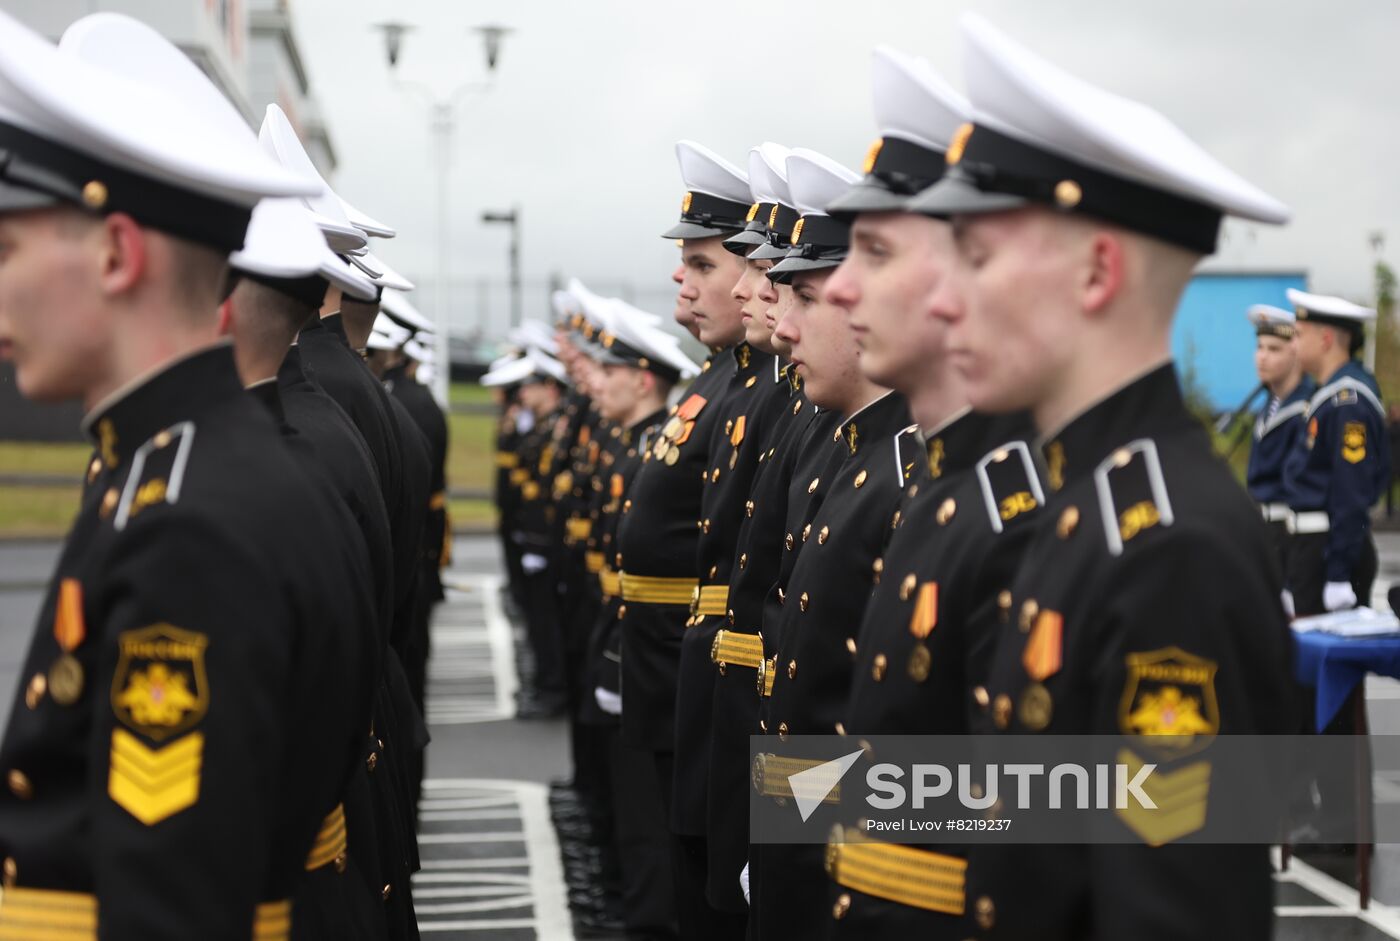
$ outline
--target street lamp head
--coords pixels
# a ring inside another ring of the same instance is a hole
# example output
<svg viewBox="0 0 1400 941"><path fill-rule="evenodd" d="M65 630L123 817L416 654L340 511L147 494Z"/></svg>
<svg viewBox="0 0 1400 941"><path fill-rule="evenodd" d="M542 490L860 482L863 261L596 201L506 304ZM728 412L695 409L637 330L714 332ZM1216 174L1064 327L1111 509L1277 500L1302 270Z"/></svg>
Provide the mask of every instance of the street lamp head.
<svg viewBox="0 0 1400 941"><path fill-rule="evenodd" d="M392 69L396 67L405 34L414 28L411 24L395 21L376 24L374 28L381 30L384 35L386 52L389 65Z"/></svg>
<svg viewBox="0 0 1400 941"><path fill-rule="evenodd" d="M512 31L510 28L494 24L475 27L475 31L482 36L485 50L488 72L494 72L499 58L501 43L504 36Z"/></svg>

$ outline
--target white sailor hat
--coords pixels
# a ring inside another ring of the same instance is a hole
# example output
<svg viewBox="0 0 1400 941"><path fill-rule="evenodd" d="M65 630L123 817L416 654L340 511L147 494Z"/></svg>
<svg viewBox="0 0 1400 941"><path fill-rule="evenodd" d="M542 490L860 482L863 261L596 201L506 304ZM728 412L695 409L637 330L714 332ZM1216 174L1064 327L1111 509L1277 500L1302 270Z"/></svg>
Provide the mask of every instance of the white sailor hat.
<svg viewBox="0 0 1400 941"><path fill-rule="evenodd" d="M366 342L366 349L382 351L397 351L401 345L388 335L380 332L376 327L371 332Z"/></svg>
<svg viewBox="0 0 1400 941"><path fill-rule="evenodd" d="M1266 304L1255 304L1247 309L1247 318L1254 327L1257 336L1275 336L1287 339L1291 338L1296 334L1294 312Z"/></svg>
<svg viewBox="0 0 1400 941"><path fill-rule="evenodd" d="M692 141L682 140L676 144L675 150L686 192L683 197L679 222L662 235L669 239L699 239L732 234L746 227L751 198L748 180L744 172L706 147Z"/></svg>
<svg viewBox="0 0 1400 941"><path fill-rule="evenodd" d="M350 220L342 202L330 188L306 152L290 121L280 107L274 103L268 105L258 135L263 149L284 167L313 182L314 191L304 199L333 251L341 254L362 251L367 246L367 236Z"/></svg>
<svg viewBox="0 0 1400 941"><path fill-rule="evenodd" d="M1364 328L1365 323L1375 319L1378 313L1375 309L1363 307L1339 297L1314 294L1290 288L1286 291L1288 300L1294 307L1297 321L1317 322L1358 331Z"/></svg>
<svg viewBox="0 0 1400 941"><path fill-rule="evenodd" d="M500 387L516 385L532 373L534 366L524 350L517 356L505 357L492 363L490 368L479 380L480 385L488 387Z"/></svg>
<svg viewBox="0 0 1400 941"><path fill-rule="evenodd" d="M530 372L521 382L525 384L552 380L562 385L567 384L568 380L567 371L563 364L537 347L533 347L526 351L526 359L530 361L532 367Z"/></svg>
<svg viewBox="0 0 1400 941"><path fill-rule="evenodd" d="M699 367L682 352L675 338L648 322L651 316L622 300L614 298L606 301L605 314L607 325L600 337L599 349L593 358L604 365L619 365L652 372L672 382L698 375Z"/></svg>
<svg viewBox="0 0 1400 941"><path fill-rule="evenodd" d="M173 82L132 67L137 54L103 44L102 55L78 54L75 48L61 49L0 12L0 212L39 208L65 202L95 214L127 213L143 225L228 252L241 247L254 205L263 197L300 195L310 187L260 154L245 125L229 123L226 113L205 111L206 93L183 72ZM82 20L69 47L82 47L81 37L108 18L144 31L142 24L114 13Z"/></svg>
<svg viewBox="0 0 1400 941"><path fill-rule="evenodd" d="M412 331L400 325L382 311L377 314L371 328L393 342L395 349L399 348L413 336Z"/></svg>
<svg viewBox="0 0 1400 941"><path fill-rule="evenodd" d="M797 148L787 160L789 190L801 216L795 225L790 239L791 245L784 258L768 271L768 277L777 283L788 283L794 274L804 271L834 268L845 259L849 248L849 222L831 217L824 210L837 196L848 191L860 175L819 152Z"/></svg>
<svg viewBox="0 0 1400 941"><path fill-rule="evenodd" d="M585 286L578 278L571 278L566 286L566 292L572 303L572 311L565 325L566 331L575 344L584 345L593 343L604 325L603 316L604 298Z"/></svg>
<svg viewBox="0 0 1400 941"><path fill-rule="evenodd" d="M403 352L420 363L431 364L436 358L432 347L422 343L416 339L411 338L403 344Z"/></svg>
<svg viewBox="0 0 1400 941"><path fill-rule="evenodd" d="M354 226L360 229L370 236L377 238L388 239L394 238L397 233L395 229L381 222L366 214L337 194L338 199L344 212Z"/></svg>
<svg viewBox="0 0 1400 941"><path fill-rule="evenodd" d="M967 121L971 112L966 99L948 84L925 58L909 55L884 45L873 50L872 81L875 116L880 135L866 154L863 179L834 200L826 209L831 215L847 219L860 212L904 211L907 197L919 192L940 179L945 171L944 154L957 128Z"/></svg>
<svg viewBox="0 0 1400 941"><path fill-rule="evenodd" d="M349 296L371 302L378 293L376 286L359 271L330 250L323 235L301 200L293 198L263 199L254 210L243 248L229 255L230 266L239 273L318 309L323 301L328 283L339 288Z"/></svg>
<svg viewBox="0 0 1400 941"><path fill-rule="evenodd" d="M518 326L509 331L507 335L509 342L522 349L526 349L532 346L541 348L552 355L558 354L558 346L552 330L544 322L534 319L526 319Z"/></svg>
<svg viewBox="0 0 1400 941"><path fill-rule="evenodd" d="M1218 162L1165 117L1149 107L1090 85L1034 54L973 13L962 17L966 84L974 109L973 123L959 130L946 157L951 170L940 183L909 202L910 210L937 216L999 212L1033 203L1094 217L1202 254L1214 252L1223 216L1231 215L1268 223L1286 223L1290 210Z"/></svg>
<svg viewBox="0 0 1400 941"><path fill-rule="evenodd" d="M771 232L788 233L797 216L787 192L786 160L791 151L786 146L766 141L750 150L748 162L748 177L750 192L753 202L748 210L746 228L724 240L724 247L733 253L745 256L751 248L768 244Z"/></svg>
<svg viewBox="0 0 1400 941"><path fill-rule="evenodd" d="M555 325L562 329L567 329L573 316L577 313L577 302L569 291L562 289L551 292L551 306L555 314Z"/></svg>
<svg viewBox="0 0 1400 941"><path fill-rule="evenodd" d="M374 285L380 288L406 292L414 290L416 285L396 271L374 253L366 252L362 254L346 254L346 259L366 274Z"/></svg>
<svg viewBox="0 0 1400 941"><path fill-rule="evenodd" d="M434 333L434 324L416 308L401 291L394 289L383 291L380 299L381 311L402 326L415 333Z"/></svg>

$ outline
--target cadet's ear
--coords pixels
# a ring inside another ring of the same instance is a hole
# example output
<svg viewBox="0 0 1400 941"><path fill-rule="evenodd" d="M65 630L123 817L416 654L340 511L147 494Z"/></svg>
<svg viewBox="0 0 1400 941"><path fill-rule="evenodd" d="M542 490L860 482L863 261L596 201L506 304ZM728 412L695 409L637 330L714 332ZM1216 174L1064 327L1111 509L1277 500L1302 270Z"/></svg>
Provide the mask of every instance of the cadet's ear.
<svg viewBox="0 0 1400 941"><path fill-rule="evenodd" d="M118 294L130 291L146 271L148 250L144 233L134 219L124 213L114 213L102 218L102 225L99 282L103 290L110 294Z"/></svg>
<svg viewBox="0 0 1400 941"><path fill-rule="evenodd" d="M220 336L231 336L233 333L233 305L231 297L224 300L219 306L218 310L217 333Z"/></svg>
<svg viewBox="0 0 1400 941"><path fill-rule="evenodd" d="M1083 281L1081 285L1081 298L1084 310L1090 313L1096 313L1104 309L1118 294L1124 281L1125 252L1122 239L1110 231L1096 230L1089 239L1087 263L1083 270Z"/></svg>

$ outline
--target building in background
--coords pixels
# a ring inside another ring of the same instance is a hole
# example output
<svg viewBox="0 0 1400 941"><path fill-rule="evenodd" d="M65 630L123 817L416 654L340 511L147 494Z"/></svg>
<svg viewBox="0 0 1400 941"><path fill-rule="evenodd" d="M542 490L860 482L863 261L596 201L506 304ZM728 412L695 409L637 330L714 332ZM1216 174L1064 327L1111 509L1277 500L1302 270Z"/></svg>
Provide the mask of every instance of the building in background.
<svg viewBox="0 0 1400 941"><path fill-rule="evenodd" d="M329 179L336 166L335 152L320 109L314 97L292 27L287 0L3 0L4 11L55 41L74 20L99 11L124 12L152 26L189 55L256 128L270 102L279 104L292 121L320 172ZM77 405L47 406L28 403L17 393L12 366L0 363L0 440L79 440L81 411Z"/></svg>

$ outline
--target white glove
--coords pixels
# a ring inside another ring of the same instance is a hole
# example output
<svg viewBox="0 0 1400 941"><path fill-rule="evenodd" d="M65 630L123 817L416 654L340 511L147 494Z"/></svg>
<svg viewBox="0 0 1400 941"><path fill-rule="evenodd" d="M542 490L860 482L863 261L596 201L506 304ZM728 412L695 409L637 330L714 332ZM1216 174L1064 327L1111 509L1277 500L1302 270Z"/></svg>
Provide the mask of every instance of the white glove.
<svg viewBox="0 0 1400 941"><path fill-rule="evenodd" d="M1283 589L1281 593L1281 599L1283 608L1287 616L1291 619L1295 617L1295 608L1293 595L1290 589Z"/></svg>
<svg viewBox="0 0 1400 941"><path fill-rule="evenodd" d="M521 563L522 567L525 573L531 575L537 574L545 570L549 564L547 558L542 555L531 553L522 554Z"/></svg>
<svg viewBox="0 0 1400 941"><path fill-rule="evenodd" d="M1323 600L1325 609L1329 612L1354 608L1358 602L1352 584L1345 582L1328 582L1324 585Z"/></svg>
<svg viewBox="0 0 1400 941"><path fill-rule="evenodd" d="M596 703L602 711L610 715L620 715L622 711L622 699L621 695L601 687L596 687L594 693Z"/></svg>
<svg viewBox="0 0 1400 941"><path fill-rule="evenodd" d="M750 902L749 864L747 861L739 876L739 882L747 904Z"/></svg>

